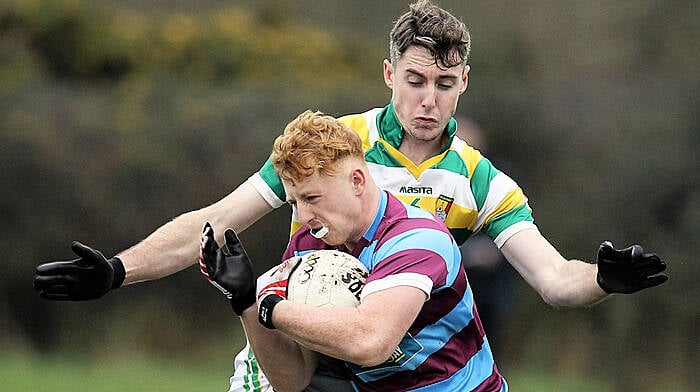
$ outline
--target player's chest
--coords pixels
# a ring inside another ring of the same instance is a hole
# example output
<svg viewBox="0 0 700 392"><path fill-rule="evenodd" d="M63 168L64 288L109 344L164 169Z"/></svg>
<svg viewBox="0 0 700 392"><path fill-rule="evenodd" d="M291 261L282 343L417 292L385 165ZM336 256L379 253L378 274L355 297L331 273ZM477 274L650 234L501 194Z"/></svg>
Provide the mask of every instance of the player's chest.
<svg viewBox="0 0 700 392"><path fill-rule="evenodd" d="M369 168L373 178L379 187L388 191L401 200L408 204L420 207L435 214L444 220L453 204L469 208L476 205L470 186L469 179L465 176L449 170L431 168L424 170L417 176L404 167L391 167L375 164L369 164Z"/></svg>

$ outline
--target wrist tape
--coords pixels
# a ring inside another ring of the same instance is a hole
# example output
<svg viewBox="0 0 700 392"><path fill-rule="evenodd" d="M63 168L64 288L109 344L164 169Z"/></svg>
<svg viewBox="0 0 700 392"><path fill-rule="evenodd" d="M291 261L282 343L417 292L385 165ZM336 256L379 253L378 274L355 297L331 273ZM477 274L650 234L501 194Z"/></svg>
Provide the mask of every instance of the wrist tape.
<svg viewBox="0 0 700 392"><path fill-rule="evenodd" d="M258 310L259 322L265 327L269 329L276 329L272 322L272 313L274 308L279 302L283 300L283 297L273 294L271 294L264 297L261 302Z"/></svg>

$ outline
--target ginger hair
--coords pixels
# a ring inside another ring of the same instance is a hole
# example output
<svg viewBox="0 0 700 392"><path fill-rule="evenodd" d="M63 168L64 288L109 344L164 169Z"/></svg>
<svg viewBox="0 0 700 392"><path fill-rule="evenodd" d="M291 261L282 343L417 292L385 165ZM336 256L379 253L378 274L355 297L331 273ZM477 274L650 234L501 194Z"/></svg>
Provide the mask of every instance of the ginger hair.
<svg viewBox="0 0 700 392"><path fill-rule="evenodd" d="M289 123L282 134L275 139L271 158L274 168L283 180L295 182L308 177L316 173L332 176L337 174L337 163L345 158L354 157L364 160L364 153L362 149L362 143L357 133L336 119L318 111L314 112L307 110Z"/></svg>

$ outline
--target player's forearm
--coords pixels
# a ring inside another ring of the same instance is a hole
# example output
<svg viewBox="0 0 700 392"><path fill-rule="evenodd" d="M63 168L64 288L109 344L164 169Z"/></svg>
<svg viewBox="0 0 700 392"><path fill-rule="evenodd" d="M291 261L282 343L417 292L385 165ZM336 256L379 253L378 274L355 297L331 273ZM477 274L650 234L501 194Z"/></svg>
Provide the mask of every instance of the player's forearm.
<svg viewBox="0 0 700 392"><path fill-rule="evenodd" d="M542 296L548 304L558 307L575 307L590 306L600 302L609 296L607 293L601 289L596 280L597 265L578 260L570 260L563 263L558 267L557 278L547 287L542 290Z"/></svg>
<svg viewBox="0 0 700 392"><path fill-rule="evenodd" d="M190 266L196 262L199 252L199 246L202 228L205 222L210 222L217 236L217 242L221 243L226 228L232 228L239 233L273 209L247 180L224 198L210 206L183 214L162 226L138 244L122 252L118 255L123 262L126 272L124 284L156 279L172 274Z"/></svg>
<svg viewBox="0 0 700 392"><path fill-rule="evenodd" d="M351 317L346 313L355 312L355 308L336 308L335 317L331 319L319 313L324 313L322 308L311 309L311 307L282 300L275 308L273 315L273 321L278 330L283 332L292 339L308 349L322 353L332 357L360 364L353 354L353 348L357 347L360 342L356 340L354 336L361 335L360 331L365 328L356 329ZM304 308L303 312L298 311L300 307ZM339 327L341 324L344 328Z"/></svg>
<svg viewBox="0 0 700 392"><path fill-rule="evenodd" d="M197 240L205 218L201 213L192 212L181 216L162 226L138 244L124 251L118 255L124 265L126 273L124 284L127 284L156 279L170 275L192 265L196 261L199 249Z"/></svg>
<svg viewBox="0 0 700 392"><path fill-rule="evenodd" d="M387 313L386 306L382 306L383 310L354 308L348 307L313 307L288 301L282 301L276 306L272 316L276 327L304 347L331 357L365 366L373 366L385 362L391 355L418 312L418 309L399 321L385 321L383 313ZM392 314L397 309L392 309Z"/></svg>
<svg viewBox="0 0 700 392"><path fill-rule="evenodd" d="M537 229L528 229L517 233L507 240L501 250L510 263L520 274L540 295L546 303L556 307L575 307L592 305L606 298L607 294L598 286L596 279L597 265L577 260L566 260L541 234Z"/></svg>
<svg viewBox="0 0 700 392"><path fill-rule="evenodd" d="M266 376L276 391L296 391L303 390L308 385L315 370L317 362L317 357L315 353L311 353L301 347L295 342L279 331L265 328L258 321L257 305L253 305L244 312L241 318L247 337L257 361Z"/></svg>

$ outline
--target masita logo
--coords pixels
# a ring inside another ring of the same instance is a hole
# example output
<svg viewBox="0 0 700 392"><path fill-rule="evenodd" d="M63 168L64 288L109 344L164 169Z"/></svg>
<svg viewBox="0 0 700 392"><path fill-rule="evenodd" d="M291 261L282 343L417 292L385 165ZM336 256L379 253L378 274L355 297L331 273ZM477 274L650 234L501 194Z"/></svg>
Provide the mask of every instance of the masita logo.
<svg viewBox="0 0 700 392"><path fill-rule="evenodd" d="M413 186L402 186L399 191L400 193L405 194L421 194L430 195L434 192L433 191L432 187L424 186L415 187Z"/></svg>

